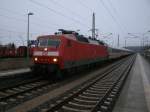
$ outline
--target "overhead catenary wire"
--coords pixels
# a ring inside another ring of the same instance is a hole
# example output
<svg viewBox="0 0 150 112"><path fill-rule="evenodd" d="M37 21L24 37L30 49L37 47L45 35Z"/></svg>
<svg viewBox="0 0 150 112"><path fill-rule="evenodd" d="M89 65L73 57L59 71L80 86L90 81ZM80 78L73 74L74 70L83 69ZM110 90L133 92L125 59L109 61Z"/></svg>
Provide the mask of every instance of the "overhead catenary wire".
<svg viewBox="0 0 150 112"><path fill-rule="evenodd" d="M92 13L95 11L86 5L80 0L78 0L79 2L78 3L87 9L90 10L91 14Z"/></svg>
<svg viewBox="0 0 150 112"><path fill-rule="evenodd" d="M59 26L53 22L50 22L50 24L52 24L51 26L48 26L43 24L45 21L48 21L46 19L43 19L43 18L42 19L38 17L36 17L36 20L38 20L38 23L34 21L31 22L35 25L37 26L41 26L42 28L44 28L44 29L51 29L51 28L55 28ZM16 11L13 11L14 10L6 9L6 8L0 8L0 10L7 11L7 12L12 14L12 13L19 16L26 16L26 14L22 14ZM20 19L21 18L11 17L6 15L0 15L1 17L4 17L8 19L13 19L17 21L23 21L25 23L26 21L25 19ZM42 24L39 24L39 23L42 23ZM53 26L52 26L53 25Z"/></svg>
<svg viewBox="0 0 150 112"><path fill-rule="evenodd" d="M12 14L12 13L19 16L26 16L28 14L22 14L16 11L11 10L3 8L0 8L0 10L7 11L7 12ZM48 20L42 18L42 19L38 17L36 17L36 20L38 20L38 22L42 23ZM58 26L53 22L49 23L56 26ZM35 11L34 10L34 12L35 12ZM36 12L36 14L37 14L37 13Z"/></svg>
<svg viewBox="0 0 150 112"><path fill-rule="evenodd" d="M10 34L13 35L11 34L15 35L13 36L20 35L24 37L26 37L26 32L13 30L12 29L0 28L0 34L3 34L3 31L5 35L8 35L4 37L6 37L10 35ZM33 34L36 38L36 36L46 34L44 32L38 31L40 32L36 32L28 33L33 36Z"/></svg>
<svg viewBox="0 0 150 112"><path fill-rule="evenodd" d="M12 17L5 15L0 14L0 16L8 19L12 19L17 21L26 22L26 20L14 17Z"/></svg>
<svg viewBox="0 0 150 112"><path fill-rule="evenodd" d="M1 34L3 33L1 32L7 32L7 34L5 33L5 36L3 36L1 35L1 39L3 37L7 38L6 37L10 38L10 33L12 36L12 33L15 38L17 34L18 35L22 35L20 36L24 35L25 38L26 36L26 32L23 32L10 29L12 30L9 29L1 28L0 29ZM38 35L40 33L34 32L32 33L29 34L31 35ZM18 37L18 36L17 35L17 37Z"/></svg>
<svg viewBox="0 0 150 112"><path fill-rule="evenodd" d="M88 9L92 15L93 12L97 12L83 2L82 0L77 0L78 4L85 8L86 9ZM90 29L91 29L91 28L90 27Z"/></svg>
<svg viewBox="0 0 150 112"><path fill-rule="evenodd" d="M4 24L6 25L1 25L0 28L0 32L3 31L11 31L15 33L15 32L18 33L27 33L26 30L23 30L23 32L20 28L19 31L16 27L16 25L11 25L7 24L9 25ZM35 30L34 28L34 32L31 33L34 34L40 34L45 32L49 32L49 30L43 29L45 30L37 29Z"/></svg>
<svg viewBox="0 0 150 112"><path fill-rule="evenodd" d="M10 29L12 30L9 29L1 28L0 29L0 35L1 33L0 37L1 39L0 40L2 40L3 37L3 39L7 38L11 38L13 34L13 37L18 37L19 38L15 40L20 40L21 38L19 37L22 37L25 42L26 40L25 41L26 37L25 39L26 35L26 32L23 32ZM38 32L33 32L28 34L30 34L30 36L34 36L32 35L36 36L40 34L41 35L44 33L40 32L42 33ZM4 34L1 32L6 32L5 35L1 35ZM9 40L7 41L11 41L13 40ZM15 38L13 38L13 39L14 39Z"/></svg>
<svg viewBox="0 0 150 112"><path fill-rule="evenodd" d="M5 32L9 33L7 34L13 33L14 36L17 34L26 36L26 30L25 32L21 31L18 31L12 30L13 28L10 30L10 29L0 28L0 32L3 32L1 31ZM26 23L26 20L24 19L14 17L10 17L10 16L0 14L0 17L3 17L10 20L14 20L18 22ZM43 28L46 29L50 29L52 28L41 24L40 24L33 22L32 21L33 25L39 26L37 27L41 26L42 28L43 30ZM44 34L42 32L44 31L39 31L37 32L30 33L30 35L38 35L41 34L39 35ZM9 27L8 25L7 27ZM9 35L8 36L9 38ZM5 35L5 37L6 37L6 36Z"/></svg>
<svg viewBox="0 0 150 112"><path fill-rule="evenodd" d="M0 7L0 10L5 11L9 13L11 13L22 16L25 16L25 14L22 14L16 11L4 8Z"/></svg>
<svg viewBox="0 0 150 112"><path fill-rule="evenodd" d="M102 5L111 17L116 24L121 30L123 32L125 32L123 28L122 29L122 25L121 27L120 25L117 21L115 17L113 15L109 9L106 5L104 1L102 0L98 0L98 2L102 4Z"/></svg>
<svg viewBox="0 0 150 112"><path fill-rule="evenodd" d="M11 19L18 21L25 23L26 23L27 20L14 17L12 17L5 15L0 14L0 16L5 18L9 19L13 20ZM43 28L47 28L45 29L50 28L48 29L53 28L54 28L54 27L41 24L37 23L33 21L32 23L37 26L41 26Z"/></svg>
<svg viewBox="0 0 150 112"><path fill-rule="evenodd" d="M12 32L18 34L26 34L26 32L22 32L13 30L2 28L0 28L0 32L3 31L8 32ZM36 32L37 33L34 32L29 34L39 34Z"/></svg>
<svg viewBox="0 0 150 112"><path fill-rule="evenodd" d="M64 6L58 2L54 0L50 0L48 1L56 5L57 5L62 8L66 10L68 12L73 15L77 15L74 17L78 17L77 16L81 19L85 21L86 18L82 17L83 16L78 13L72 10L71 9Z"/></svg>
<svg viewBox="0 0 150 112"><path fill-rule="evenodd" d="M107 0L110 5L111 6L113 10L116 15L117 16L118 16L118 12L111 1L112 0ZM124 23L121 22L120 17L117 17L118 19L121 23L121 24L127 33L127 29Z"/></svg>
<svg viewBox="0 0 150 112"><path fill-rule="evenodd" d="M49 11L54 13L65 18L78 24L82 26L84 26L89 27L87 25L83 23L78 20L77 20L72 17L66 15L61 12L57 11L58 10L53 9L46 5L41 3L34 0L30 0L31 2L41 7L48 9Z"/></svg>

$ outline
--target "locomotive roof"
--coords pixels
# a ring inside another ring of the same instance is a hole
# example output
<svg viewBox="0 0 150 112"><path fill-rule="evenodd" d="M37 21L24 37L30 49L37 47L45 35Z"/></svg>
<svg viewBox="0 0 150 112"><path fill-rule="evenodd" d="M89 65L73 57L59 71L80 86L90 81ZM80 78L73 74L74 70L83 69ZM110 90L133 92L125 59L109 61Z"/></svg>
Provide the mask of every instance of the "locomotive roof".
<svg viewBox="0 0 150 112"><path fill-rule="evenodd" d="M104 45L106 44L101 41L94 38L95 39L93 39L89 37L85 37L84 35L79 35L77 32L73 31L72 31L61 29L58 30L62 32L57 32L53 35L48 35L38 36L38 40L40 38L47 38L51 37L54 38L52 37L57 38L61 38L59 37L63 36L69 39L75 40L81 42L88 43L89 44L100 45Z"/></svg>
<svg viewBox="0 0 150 112"><path fill-rule="evenodd" d="M46 35L38 36L37 39L44 38L61 38L59 37L64 36L66 38L74 40L81 42L88 43L88 44L101 45L105 45L102 41L89 38L86 37L82 35L66 34L57 34L53 35Z"/></svg>
<svg viewBox="0 0 150 112"><path fill-rule="evenodd" d="M73 36L75 37L71 39L77 38L74 40L78 40L78 41L87 43L97 45L105 45L105 43L101 41L94 38L95 39L93 39L89 37L90 38L83 36L85 35L79 35L79 33L75 31L68 30L62 29L57 29L63 34L67 34L66 36L68 37L68 33L69 34L75 35ZM54 34L60 34L58 33L60 32L56 33ZM69 35L69 37L70 36L72 35Z"/></svg>

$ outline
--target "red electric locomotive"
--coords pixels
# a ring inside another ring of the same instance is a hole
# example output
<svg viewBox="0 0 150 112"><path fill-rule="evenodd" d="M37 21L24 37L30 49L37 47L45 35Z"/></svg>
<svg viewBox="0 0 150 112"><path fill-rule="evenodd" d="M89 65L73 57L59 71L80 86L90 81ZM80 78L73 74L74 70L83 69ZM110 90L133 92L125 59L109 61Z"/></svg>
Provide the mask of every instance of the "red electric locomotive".
<svg viewBox="0 0 150 112"><path fill-rule="evenodd" d="M84 66L88 66L94 63L98 63L109 58L108 53L107 46L102 43L101 41L95 39L86 38L82 35L80 35L77 33L73 31L69 31L61 29L60 28L61 33L56 33L53 35L48 35L40 36L37 38L38 44L36 48L35 46L33 53L34 67L34 71L39 72L39 69L41 72L41 69L48 72L49 73L56 72L55 74L56 76L58 72L59 74L61 70L70 70L70 69L79 67Z"/></svg>

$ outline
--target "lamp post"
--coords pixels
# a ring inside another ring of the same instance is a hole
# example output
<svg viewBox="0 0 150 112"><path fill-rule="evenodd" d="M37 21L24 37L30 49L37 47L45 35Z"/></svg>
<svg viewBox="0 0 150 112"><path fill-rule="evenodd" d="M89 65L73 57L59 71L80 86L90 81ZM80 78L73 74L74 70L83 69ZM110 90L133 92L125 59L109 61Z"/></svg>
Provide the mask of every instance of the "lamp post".
<svg viewBox="0 0 150 112"><path fill-rule="evenodd" d="M34 13L30 12L28 13L28 17L27 30L27 58L29 58L29 21L30 17L29 19L30 15L34 15Z"/></svg>

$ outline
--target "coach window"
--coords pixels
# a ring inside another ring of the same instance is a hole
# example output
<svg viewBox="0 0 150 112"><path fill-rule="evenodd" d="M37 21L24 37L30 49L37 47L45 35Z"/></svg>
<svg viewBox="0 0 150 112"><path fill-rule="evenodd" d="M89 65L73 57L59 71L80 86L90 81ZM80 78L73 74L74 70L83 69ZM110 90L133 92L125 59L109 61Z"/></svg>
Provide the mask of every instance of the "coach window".
<svg viewBox="0 0 150 112"><path fill-rule="evenodd" d="M67 47L71 47L72 45L71 44L71 40L67 40Z"/></svg>

